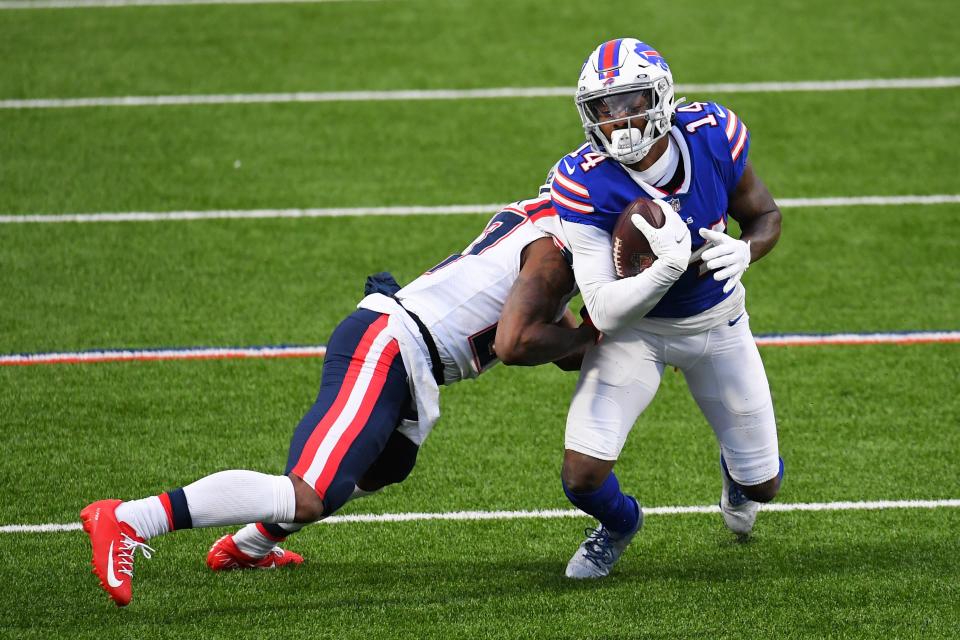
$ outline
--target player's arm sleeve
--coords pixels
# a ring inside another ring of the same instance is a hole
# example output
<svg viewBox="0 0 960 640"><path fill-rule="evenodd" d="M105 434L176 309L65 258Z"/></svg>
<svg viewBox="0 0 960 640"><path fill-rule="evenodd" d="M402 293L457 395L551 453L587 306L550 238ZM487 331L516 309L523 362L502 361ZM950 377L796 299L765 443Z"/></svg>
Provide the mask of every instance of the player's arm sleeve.
<svg viewBox="0 0 960 640"><path fill-rule="evenodd" d="M605 333L613 333L636 322L652 309L677 279L661 261L655 261L652 266L636 276L620 279L616 277L612 256L612 242L610 234L594 226L563 221L562 226L574 256L574 270L575 278L590 316L597 329Z"/></svg>

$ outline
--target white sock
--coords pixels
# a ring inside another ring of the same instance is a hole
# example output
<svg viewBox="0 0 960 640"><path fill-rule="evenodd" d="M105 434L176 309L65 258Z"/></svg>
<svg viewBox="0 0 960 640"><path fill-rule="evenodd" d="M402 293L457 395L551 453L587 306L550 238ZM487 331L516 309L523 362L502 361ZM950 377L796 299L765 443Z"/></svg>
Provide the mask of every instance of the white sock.
<svg viewBox="0 0 960 640"><path fill-rule="evenodd" d="M254 558L260 558L265 556L278 544L276 540L266 535L254 524L248 524L233 535L233 539L238 548L245 554ZM309 523L277 523L278 526L285 530L288 534L297 532Z"/></svg>
<svg viewBox="0 0 960 640"><path fill-rule="evenodd" d="M117 519L130 525L144 540L169 532L169 527L167 514L158 495L146 498L122 503L116 509Z"/></svg>
<svg viewBox="0 0 960 640"><path fill-rule="evenodd" d="M248 524L232 535L234 542L241 551L252 558L260 558L265 556L277 545L277 541L266 535L254 524ZM295 533L311 523L276 523L289 534ZM374 494L379 491L365 491L356 486L347 502Z"/></svg>
<svg viewBox="0 0 960 640"><path fill-rule="evenodd" d="M247 470L229 470L213 474L184 487L183 491L186 498L193 527L209 527L259 522L287 522L294 519L296 505L293 484L287 476L275 476Z"/></svg>

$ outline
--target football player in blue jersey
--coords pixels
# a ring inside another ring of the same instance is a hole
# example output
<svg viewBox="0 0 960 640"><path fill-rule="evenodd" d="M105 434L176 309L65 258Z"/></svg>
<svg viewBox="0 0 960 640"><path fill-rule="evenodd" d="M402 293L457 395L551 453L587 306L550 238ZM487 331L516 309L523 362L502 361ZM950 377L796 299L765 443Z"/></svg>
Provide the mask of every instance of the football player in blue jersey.
<svg viewBox="0 0 960 640"><path fill-rule="evenodd" d="M566 575L572 578L605 577L642 525L644 515L637 499L621 491L613 469L629 431L655 395L666 365L682 370L690 391L713 429L720 446L721 510L724 522L735 534L746 535L752 530L759 504L775 498L783 475L771 396L760 356L750 330L741 276L751 263L768 254L779 238L782 213L747 159L751 139L745 124L730 110L716 103L675 100L673 79L667 62L653 47L633 38L608 40L593 51L582 68L575 99L588 142L557 162L551 187L552 202L561 219L562 240L572 252L575 277L591 319L605 337L586 356L568 414L562 475L564 491L574 505L600 520L567 564ZM620 213L635 199L649 198L664 212L665 224L657 229L635 214L632 220L648 240L657 259L637 276L618 278L613 264L611 234ZM736 239L726 233L728 215L738 222L742 233Z"/></svg>

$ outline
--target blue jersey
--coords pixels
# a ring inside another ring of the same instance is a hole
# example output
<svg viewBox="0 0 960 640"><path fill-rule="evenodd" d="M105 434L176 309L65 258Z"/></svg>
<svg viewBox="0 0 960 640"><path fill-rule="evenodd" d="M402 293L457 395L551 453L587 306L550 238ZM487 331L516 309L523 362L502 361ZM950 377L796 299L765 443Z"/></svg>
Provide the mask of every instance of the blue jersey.
<svg viewBox="0 0 960 640"><path fill-rule="evenodd" d="M619 162L595 153L587 143L561 159L556 168L551 187L551 196L555 209L562 220L595 226L611 233L620 214L630 202L640 197L659 198L668 201L689 226L693 252L706 244L699 234L700 227L722 230L726 228L728 202L745 169L750 137L746 127L733 112L715 103L693 102L676 109L676 121L669 134L678 145L684 178L682 183L671 193L633 179ZM713 307L729 295L722 292L723 283L713 279L712 272L700 273L701 262L697 261L675 282L659 302L647 315L651 317L679 318L693 316Z"/></svg>

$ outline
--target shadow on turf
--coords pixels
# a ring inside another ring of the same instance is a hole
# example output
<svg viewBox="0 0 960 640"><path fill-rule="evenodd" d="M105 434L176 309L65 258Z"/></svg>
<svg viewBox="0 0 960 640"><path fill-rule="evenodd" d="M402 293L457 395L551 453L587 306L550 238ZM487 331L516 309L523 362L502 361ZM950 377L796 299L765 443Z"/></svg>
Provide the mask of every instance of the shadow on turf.
<svg viewBox="0 0 960 640"><path fill-rule="evenodd" d="M764 547L754 544L749 554L740 553L744 548L734 543L706 555L704 547L669 557L645 554L646 548L634 548L608 579L576 582L562 576L566 558L476 561L466 560L419 563L312 561L294 570L279 571L268 576L261 573L201 576L208 594L223 591L189 613L198 616L228 614L247 615L258 606L255 598L238 597L237 590L281 589L296 596L284 604L273 600L262 605L264 609L315 610L355 609L359 607L424 607L432 604L447 605L504 599L531 592L554 594L615 590L631 584L643 584L651 588L658 583L693 582L732 582L795 577L802 572L804 578L870 571L897 571L930 565L942 550L931 544L911 548L908 554L901 546L884 544L839 545L786 550L778 545L755 554ZM155 582L148 597L156 599L158 586Z"/></svg>

